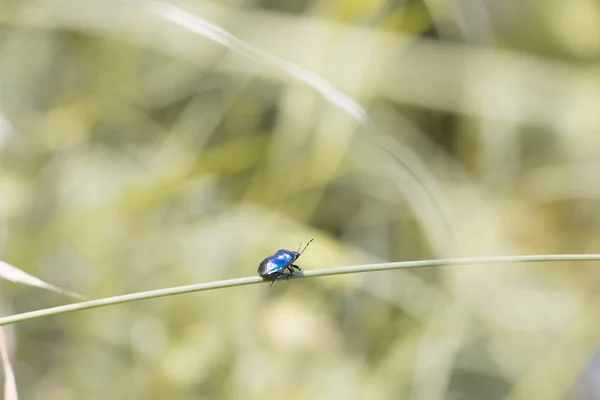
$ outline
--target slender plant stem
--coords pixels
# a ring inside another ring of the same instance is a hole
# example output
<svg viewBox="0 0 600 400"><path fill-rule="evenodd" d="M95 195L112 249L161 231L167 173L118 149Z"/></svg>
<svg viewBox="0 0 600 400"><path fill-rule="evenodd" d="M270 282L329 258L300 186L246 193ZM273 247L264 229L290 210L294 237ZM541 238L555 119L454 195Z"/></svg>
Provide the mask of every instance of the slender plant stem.
<svg viewBox="0 0 600 400"><path fill-rule="evenodd" d="M353 266L297 272L290 279L296 279L314 277L337 275L411 268L435 267L449 265L485 264L498 263L568 261L600 261L600 254L561 254L557 255L536 255L458 258L385 263ZM0 326L21 322L38 318L124 303L187 293L268 282L256 276L175 287L135 293L76 303L24 313L0 318Z"/></svg>

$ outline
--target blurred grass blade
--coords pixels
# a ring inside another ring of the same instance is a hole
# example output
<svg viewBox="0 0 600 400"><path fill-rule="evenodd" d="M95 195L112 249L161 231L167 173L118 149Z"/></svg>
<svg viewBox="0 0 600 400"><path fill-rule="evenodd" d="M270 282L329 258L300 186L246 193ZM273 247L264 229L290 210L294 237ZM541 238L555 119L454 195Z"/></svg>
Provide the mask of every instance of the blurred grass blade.
<svg viewBox="0 0 600 400"><path fill-rule="evenodd" d="M272 54L254 47L220 27L198 16L177 7L157 1L150 1L148 9L151 13L220 44L233 51L261 64L284 71L299 80L312 87L331 103L351 116L362 125L367 125L370 120L365 110L360 106L358 102L338 89L327 80L312 72L304 69L296 64L277 57Z"/></svg>
<svg viewBox="0 0 600 400"><path fill-rule="evenodd" d="M8 145L15 135L15 131L13 126L9 119L2 113L0 111L0 150L7 145Z"/></svg>
<svg viewBox="0 0 600 400"><path fill-rule="evenodd" d="M85 297L77 293L68 291L52 285L21 270L5 262L0 261L0 278L2 278L10 281L38 287L45 289L77 299L85 299Z"/></svg>
<svg viewBox="0 0 600 400"><path fill-rule="evenodd" d="M321 94L328 102L348 114L361 125L376 128L365 109L356 100L339 89L330 82L322 77L291 62L255 47L235 36L223 28L208 21L200 16L193 14L175 6L157 1L150 1L148 10L152 13L185 29L200 35L224 46L230 50L244 56L253 61L284 72L311 87ZM382 143L375 141L378 146L389 154L408 171L408 179L415 182L417 187L424 191L427 204L434 211L420 216L429 219L427 214L438 215L442 228L449 238L439 240L438 230L428 229L430 238L439 256L457 255L452 249L458 249L458 243L449 216L442 206L445 202L440 194L435 193L443 193L434 178L424 165L418 165L418 160L411 162L404 158L400 158L397 153L392 152L389 147ZM417 213L423 207L413 206ZM413 198L407 194L406 198Z"/></svg>
<svg viewBox="0 0 600 400"><path fill-rule="evenodd" d="M0 327L0 355L2 360L2 364L4 373L4 400L18 400L18 395L15 377L9 357L8 352L8 348L3 328Z"/></svg>

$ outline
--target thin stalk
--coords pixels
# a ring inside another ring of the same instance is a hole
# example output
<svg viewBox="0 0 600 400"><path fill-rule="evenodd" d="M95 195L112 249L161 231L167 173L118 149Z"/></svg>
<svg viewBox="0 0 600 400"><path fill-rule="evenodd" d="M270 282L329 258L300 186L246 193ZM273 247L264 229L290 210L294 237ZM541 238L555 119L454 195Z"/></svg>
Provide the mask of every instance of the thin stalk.
<svg viewBox="0 0 600 400"><path fill-rule="evenodd" d="M459 258L398 262L351 266L309 271L297 272L289 279L296 279L379 271L413 268L436 267L450 265L485 264L498 263L572 261L600 261L600 254L561 254L557 255L532 255ZM135 293L76 303L24 313L0 318L0 326L12 324L29 320L78 311L131 302L148 299L209 290L268 282L256 276L174 287Z"/></svg>

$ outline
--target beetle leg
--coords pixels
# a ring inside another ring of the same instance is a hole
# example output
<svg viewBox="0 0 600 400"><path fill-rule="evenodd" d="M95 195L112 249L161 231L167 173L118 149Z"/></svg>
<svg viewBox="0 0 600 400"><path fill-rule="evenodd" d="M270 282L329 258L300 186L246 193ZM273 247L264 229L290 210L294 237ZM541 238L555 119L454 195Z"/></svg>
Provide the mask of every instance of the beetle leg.
<svg viewBox="0 0 600 400"><path fill-rule="evenodd" d="M295 268L299 271L303 271L302 270L298 265L292 264L291 267Z"/></svg>
<svg viewBox="0 0 600 400"><path fill-rule="evenodd" d="M274 277L270 286L272 286L276 280L281 279L281 277L285 274L281 273L280 274Z"/></svg>
<svg viewBox="0 0 600 400"><path fill-rule="evenodd" d="M289 265L291 266L286 267L286 270L289 270L292 276L294 274L293 265Z"/></svg>

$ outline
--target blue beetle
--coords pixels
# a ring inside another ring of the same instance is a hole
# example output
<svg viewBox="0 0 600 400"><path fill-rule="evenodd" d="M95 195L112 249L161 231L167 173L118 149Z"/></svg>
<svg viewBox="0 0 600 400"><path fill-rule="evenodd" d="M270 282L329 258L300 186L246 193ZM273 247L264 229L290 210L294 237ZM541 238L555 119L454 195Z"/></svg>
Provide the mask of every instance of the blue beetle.
<svg viewBox="0 0 600 400"><path fill-rule="evenodd" d="M301 251L302 241L297 251L294 251L282 249L277 251L276 253L264 259L260 264L258 270L258 274L265 279L272 280L271 287L276 279L284 275L285 271L287 270L291 273L286 275L289 281L289 276L294 274L294 267L301 272L301 268L293 263L295 262L314 239L311 239Z"/></svg>

